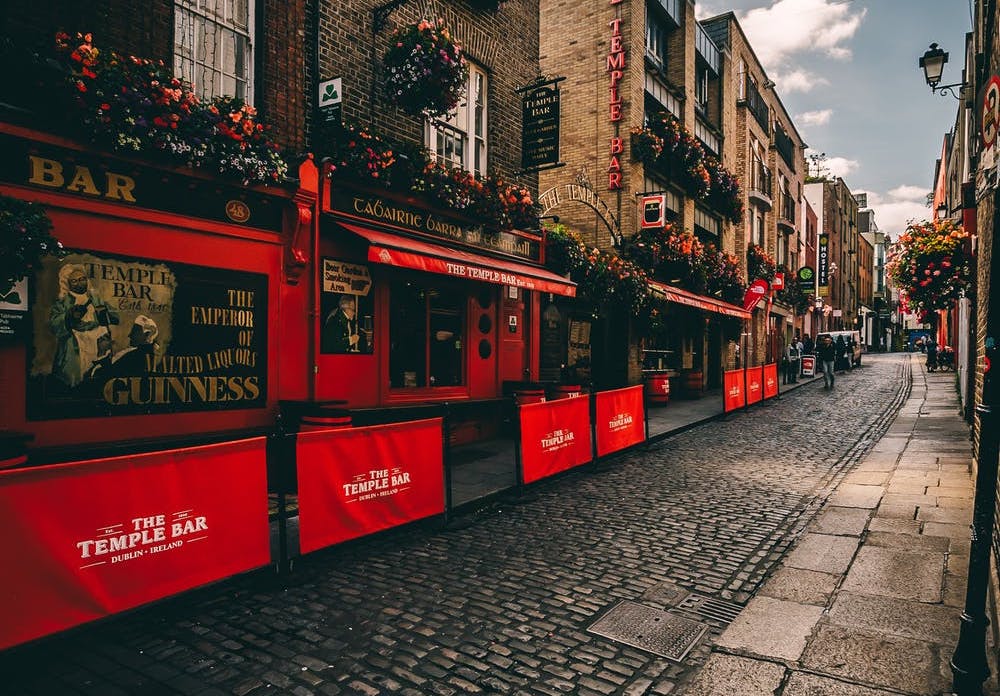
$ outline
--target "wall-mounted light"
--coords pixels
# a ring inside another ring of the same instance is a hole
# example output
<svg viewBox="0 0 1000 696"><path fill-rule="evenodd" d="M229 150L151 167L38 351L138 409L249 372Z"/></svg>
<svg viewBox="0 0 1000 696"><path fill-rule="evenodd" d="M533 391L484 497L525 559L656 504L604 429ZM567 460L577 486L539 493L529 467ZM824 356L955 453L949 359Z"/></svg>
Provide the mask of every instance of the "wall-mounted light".
<svg viewBox="0 0 1000 696"><path fill-rule="evenodd" d="M933 92L940 92L942 96L949 94L957 99L962 99L962 90L967 87L966 83L962 82L939 86L943 73L944 67L948 60L949 54L935 43L931 43L929 49L919 58L919 66L923 69L926 82ZM955 86L959 88L959 93L954 91Z"/></svg>

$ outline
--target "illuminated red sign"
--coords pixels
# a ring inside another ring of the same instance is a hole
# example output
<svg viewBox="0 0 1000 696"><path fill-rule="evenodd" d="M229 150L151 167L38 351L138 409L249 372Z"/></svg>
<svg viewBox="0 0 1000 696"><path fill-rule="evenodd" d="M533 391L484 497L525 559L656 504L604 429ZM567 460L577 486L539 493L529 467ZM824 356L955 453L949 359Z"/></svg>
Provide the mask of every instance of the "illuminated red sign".
<svg viewBox="0 0 1000 696"><path fill-rule="evenodd" d="M619 122L623 116L622 110L623 100L619 92L619 86L623 79L626 66L626 57L621 29L622 18L618 17L608 22L611 29L609 53L606 60L606 69L610 77L609 102L609 119L612 124ZM622 186L622 171L619 157L623 152L624 146L623 139L618 136L613 136L610 141L609 153L610 157L608 172L608 190L620 190ZM611 6L620 4L622 0L610 0Z"/></svg>

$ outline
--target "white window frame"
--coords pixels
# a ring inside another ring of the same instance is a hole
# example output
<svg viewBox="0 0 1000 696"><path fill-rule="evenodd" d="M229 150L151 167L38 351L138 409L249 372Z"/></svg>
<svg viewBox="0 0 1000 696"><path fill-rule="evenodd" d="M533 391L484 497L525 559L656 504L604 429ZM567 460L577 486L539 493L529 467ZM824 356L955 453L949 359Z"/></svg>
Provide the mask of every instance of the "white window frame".
<svg viewBox="0 0 1000 696"><path fill-rule="evenodd" d="M449 168L460 167L480 177L485 177L488 170L488 106L489 80L485 69L470 62L465 97L453 111L439 119L429 119L425 125L425 144L433 161Z"/></svg>
<svg viewBox="0 0 1000 696"><path fill-rule="evenodd" d="M661 21L647 8L646 17L645 46L645 55L661 70L667 70L667 49L668 27Z"/></svg>
<svg viewBox="0 0 1000 696"><path fill-rule="evenodd" d="M241 98L249 104L253 103L253 60L255 24L255 2L251 0L176 0L174 6L174 73L194 84L197 95L202 99L226 96ZM207 55L207 41L196 47L199 31L206 36L208 28L212 28L212 56ZM236 55L232 56L232 70L226 70L226 52L230 50L236 50ZM238 61L238 45L242 41L244 45L242 61ZM244 78L238 74L236 62L243 62ZM230 80L235 88L230 94L223 85ZM245 20L245 27L237 15L237 9L241 9ZM203 79L209 70L214 74L212 80ZM205 50L205 54L198 56L198 50ZM226 39L235 38L231 45ZM243 94L238 88L243 83Z"/></svg>

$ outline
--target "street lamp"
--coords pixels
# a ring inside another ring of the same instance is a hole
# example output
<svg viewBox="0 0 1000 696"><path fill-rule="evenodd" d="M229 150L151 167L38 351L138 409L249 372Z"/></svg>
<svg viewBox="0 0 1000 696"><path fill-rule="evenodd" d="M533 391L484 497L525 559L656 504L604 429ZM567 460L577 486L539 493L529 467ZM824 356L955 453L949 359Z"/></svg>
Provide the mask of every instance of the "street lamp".
<svg viewBox="0 0 1000 696"><path fill-rule="evenodd" d="M932 43L928 49L919 60L919 66L923 69L926 82L933 92L940 92L942 96L949 94L957 99L962 99L961 90L967 85L963 82L955 83L948 85L939 86L943 73L944 67L948 60L948 53L940 48L937 43ZM961 89L957 94L953 89L955 86Z"/></svg>
<svg viewBox="0 0 1000 696"><path fill-rule="evenodd" d="M948 216L948 208L947 203L941 202L936 209L937 219L942 220Z"/></svg>

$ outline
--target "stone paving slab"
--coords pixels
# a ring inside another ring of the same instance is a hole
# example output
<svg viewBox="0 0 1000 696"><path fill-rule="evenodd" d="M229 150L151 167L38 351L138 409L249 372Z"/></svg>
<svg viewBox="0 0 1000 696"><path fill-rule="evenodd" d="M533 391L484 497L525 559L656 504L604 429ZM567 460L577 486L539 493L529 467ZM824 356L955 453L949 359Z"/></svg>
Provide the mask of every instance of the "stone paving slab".
<svg viewBox="0 0 1000 696"><path fill-rule="evenodd" d="M860 536L863 532L871 514L870 509L847 507L830 506L824 508L809 528L811 532L822 534L854 536Z"/></svg>
<svg viewBox="0 0 1000 696"><path fill-rule="evenodd" d="M951 540L946 537L930 536L925 534L915 536L911 534L886 531L869 531L866 544L876 547L901 549L909 551L924 551L946 553L949 549Z"/></svg>
<svg viewBox="0 0 1000 696"><path fill-rule="evenodd" d="M971 504L964 508L950 509L931 507L919 509L916 519L926 522L934 522L948 524L963 525L968 528L972 521L972 510Z"/></svg>
<svg viewBox="0 0 1000 696"><path fill-rule="evenodd" d="M781 696L896 696L896 692L890 692L849 683L818 675L801 672L793 672L789 678Z"/></svg>
<svg viewBox="0 0 1000 696"><path fill-rule="evenodd" d="M865 594L916 600L926 602L937 602L941 601L942 579L945 562L944 553L912 553L906 551L865 546L861 548L848 573L841 589Z"/></svg>
<svg viewBox="0 0 1000 696"><path fill-rule="evenodd" d="M796 547L788 556L785 561L786 566L834 574L841 574L846 572L858 547L858 540L852 537L847 537L808 533L803 535Z"/></svg>
<svg viewBox="0 0 1000 696"><path fill-rule="evenodd" d="M846 507L865 508L873 509L877 507L885 492L883 486L877 486L853 484L842 484L832 496L829 501L830 505Z"/></svg>
<svg viewBox="0 0 1000 696"><path fill-rule="evenodd" d="M716 642L718 646L763 657L795 661L801 656L808 638L819 621L824 611L822 607L800 604L759 595L750 602Z"/></svg>
<svg viewBox="0 0 1000 696"><path fill-rule="evenodd" d="M684 691L685 696L733 696L737 693L741 696L773 696L780 685L785 671L783 666L763 661L749 659L715 652Z"/></svg>
<svg viewBox="0 0 1000 696"><path fill-rule="evenodd" d="M940 694L950 686L940 671L940 651L932 644L908 638L868 633L857 629L826 624L810 642L802 659L803 667L865 684L902 690L914 694Z"/></svg>
<svg viewBox="0 0 1000 696"><path fill-rule="evenodd" d="M829 623L885 634L912 638L933 643L954 644L958 637L959 611L937 604L930 604L888 597L877 597L841 591L828 612Z"/></svg>
<svg viewBox="0 0 1000 696"><path fill-rule="evenodd" d="M826 607L836 587L842 576L838 575L789 567L784 567L772 576L760 591L760 595L777 599L804 604L810 604Z"/></svg>
<svg viewBox="0 0 1000 696"><path fill-rule="evenodd" d="M909 519L885 517L874 517L868 525L869 532L888 532L896 534L904 534L917 535L921 533L921 523L915 520Z"/></svg>

